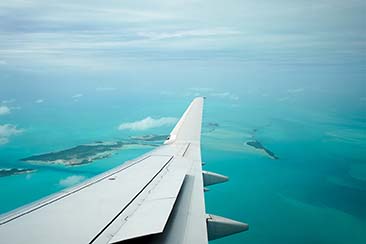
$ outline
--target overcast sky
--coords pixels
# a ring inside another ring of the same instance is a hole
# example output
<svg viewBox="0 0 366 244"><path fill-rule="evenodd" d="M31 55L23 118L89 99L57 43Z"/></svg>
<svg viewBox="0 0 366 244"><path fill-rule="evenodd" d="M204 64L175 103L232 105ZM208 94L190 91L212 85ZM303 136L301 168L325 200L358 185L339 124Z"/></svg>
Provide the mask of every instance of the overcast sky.
<svg viewBox="0 0 366 244"><path fill-rule="evenodd" d="M280 0L276 1L255 1L235 0L219 1L191 0L179 1L173 0L151 1L99 1L3 0L0 3L0 55L2 64L26 61L45 62L56 65L83 65L108 66L131 59L208 59L212 58L233 59L247 62L322 63L344 63L365 61L366 33L365 1L341 1L337 0L313 1Z"/></svg>
<svg viewBox="0 0 366 244"><path fill-rule="evenodd" d="M27 80L30 74L20 76L22 72L41 72L43 80L49 78L52 70L68 75L67 80L92 80L96 77L107 82L118 81L152 81L157 82L163 80L179 83L178 87L184 85L185 79L193 82L190 87L200 81L202 86L209 86L214 83L223 86L240 82L259 80L269 86L286 81L286 86L291 82L309 83L322 81L331 89L331 84L343 91L348 81L356 92L363 86L366 67L366 1L322 0L313 1L285 0L272 1L264 0L253 1L239 0L181 0L140 1L132 0L105 1L93 0L84 1L28 0L0 0L0 83L12 83L14 79ZM296 89L305 85L294 85L285 89ZM82 78L76 73L85 73Z"/></svg>

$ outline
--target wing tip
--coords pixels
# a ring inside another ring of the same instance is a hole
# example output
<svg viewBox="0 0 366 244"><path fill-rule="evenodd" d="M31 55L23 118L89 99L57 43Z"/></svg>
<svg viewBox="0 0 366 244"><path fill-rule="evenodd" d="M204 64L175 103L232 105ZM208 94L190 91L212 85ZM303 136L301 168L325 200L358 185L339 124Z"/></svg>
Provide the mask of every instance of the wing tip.
<svg viewBox="0 0 366 244"><path fill-rule="evenodd" d="M171 144L178 140L189 141L196 141L200 139L201 129L202 116L203 104L204 97L200 96L193 99L192 101L176 125L170 134L168 138L163 144Z"/></svg>

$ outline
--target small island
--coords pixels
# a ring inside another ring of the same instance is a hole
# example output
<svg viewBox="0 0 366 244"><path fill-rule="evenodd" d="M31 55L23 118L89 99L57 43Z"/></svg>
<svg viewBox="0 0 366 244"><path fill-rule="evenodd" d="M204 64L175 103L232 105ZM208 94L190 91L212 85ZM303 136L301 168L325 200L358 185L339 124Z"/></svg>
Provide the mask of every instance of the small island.
<svg viewBox="0 0 366 244"><path fill-rule="evenodd" d="M269 157L275 160L279 159L274 153L262 145L259 141L255 140L253 141L249 141L245 143L250 146L255 148L256 149L264 151Z"/></svg>
<svg viewBox="0 0 366 244"><path fill-rule="evenodd" d="M168 139L169 135L144 135L140 136L131 136L130 139L138 141L149 142L162 142Z"/></svg>
<svg viewBox="0 0 366 244"><path fill-rule="evenodd" d="M57 164L61 164L69 166L73 166L87 164L99 159L110 157L114 152L121 149L125 143L120 141L114 142L103 142L99 141L91 144L80 145L64 150L37 155L32 156L21 159L23 161L31 163L40 163Z"/></svg>
<svg viewBox="0 0 366 244"><path fill-rule="evenodd" d="M219 124L215 122L208 122L203 124L202 132L205 133L210 133L216 130L219 126Z"/></svg>
<svg viewBox="0 0 366 244"><path fill-rule="evenodd" d="M35 172L35 169L31 169L15 168L6 168L4 169L0 169L0 177L4 177L9 176L23 174L27 174Z"/></svg>

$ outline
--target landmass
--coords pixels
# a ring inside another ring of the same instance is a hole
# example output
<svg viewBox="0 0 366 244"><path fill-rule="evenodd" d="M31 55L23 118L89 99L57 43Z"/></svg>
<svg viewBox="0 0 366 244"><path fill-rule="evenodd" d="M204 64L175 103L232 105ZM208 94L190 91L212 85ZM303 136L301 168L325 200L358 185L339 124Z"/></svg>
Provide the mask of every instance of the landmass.
<svg viewBox="0 0 366 244"><path fill-rule="evenodd" d="M167 139L169 135L144 135L142 136L131 136L130 138L133 140L148 142L164 141L167 140Z"/></svg>
<svg viewBox="0 0 366 244"><path fill-rule="evenodd" d="M158 146L167 139L168 135L145 135L141 136L131 136L129 140L123 141L105 142L101 141L97 141L91 144L80 145L67 149L59 151L46 153L32 156L21 159L21 160L29 163L42 164L59 164L69 166L74 166L88 164L94 161L101 159L107 158L111 156L116 152L120 150L124 147L126 148L130 148L134 146Z"/></svg>
<svg viewBox="0 0 366 244"><path fill-rule="evenodd" d="M35 170L36 169L31 169L15 168L7 168L5 169L0 169L0 177L4 177L9 176L23 174L33 173Z"/></svg>
<svg viewBox="0 0 366 244"><path fill-rule="evenodd" d="M125 143L120 141L114 142L103 142L99 141L91 144L80 145L64 150L37 155L32 156L21 159L23 161L31 163L40 163L57 164L61 164L71 166L81 165L90 163L96 160L105 158L109 157L116 151L121 149Z"/></svg>
<svg viewBox="0 0 366 244"><path fill-rule="evenodd" d="M253 141L249 141L245 143L250 146L256 148L254 149L262 150L271 158L275 160L279 159L274 153L262 145L259 141L255 140Z"/></svg>
<svg viewBox="0 0 366 244"><path fill-rule="evenodd" d="M219 124L215 122L207 122L209 123L204 123L203 125L202 132L205 133L209 133L215 131L219 126Z"/></svg>

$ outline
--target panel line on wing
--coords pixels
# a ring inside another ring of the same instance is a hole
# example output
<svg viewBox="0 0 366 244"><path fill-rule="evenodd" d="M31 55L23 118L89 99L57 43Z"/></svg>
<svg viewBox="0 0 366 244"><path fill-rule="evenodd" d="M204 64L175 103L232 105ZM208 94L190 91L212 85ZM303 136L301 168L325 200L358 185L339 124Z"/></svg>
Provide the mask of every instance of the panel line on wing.
<svg viewBox="0 0 366 244"><path fill-rule="evenodd" d="M150 184L162 171L172 160L174 157L175 156L171 156L171 157L163 166L150 180L132 199L127 203L117 215L113 217L111 221L88 243L90 244L92 243L106 230L125 210L131 204Z"/></svg>
<svg viewBox="0 0 366 244"><path fill-rule="evenodd" d="M161 233L164 229L171 213L177 198L179 194L187 172L187 164L183 163L184 159L180 158L175 158L172 163L167 166L164 170L165 174L163 173L157 177L157 184L153 183L151 184L154 185L147 196L143 201L143 203L138 203L137 209L126 210L128 216L125 220L120 229L116 232L110 231L113 236L109 243L120 243L123 241L153 234Z"/></svg>
<svg viewBox="0 0 366 244"><path fill-rule="evenodd" d="M147 156L133 163L113 172L95 180L79 187L76 189L66 193L58 197L42 203L39 205L18 214L13 217L2 222L0 222L0 226L14 220L18 218L33 212L48 205L65 198L75 193L92 185L112 176L135 165L141 162L150 157L152 156L150 155Z"/></svg>
<svg viewBox="0 0 366 244"><path fill-rule="evenodd" d="M189 148L191 144L192 143L188 143L188 144L185 149L185 150L182 155L182 157L184 157Z"/></svg>

